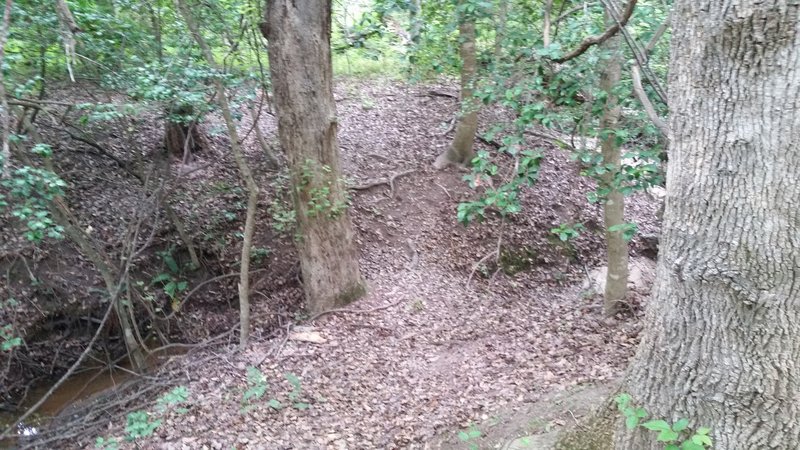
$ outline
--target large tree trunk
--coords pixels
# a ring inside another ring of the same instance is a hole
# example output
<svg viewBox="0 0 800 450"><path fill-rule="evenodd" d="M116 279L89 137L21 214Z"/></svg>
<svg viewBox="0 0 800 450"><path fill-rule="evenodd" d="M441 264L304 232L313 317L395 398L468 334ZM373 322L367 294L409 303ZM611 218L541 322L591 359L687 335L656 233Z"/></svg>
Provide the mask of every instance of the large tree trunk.
<svg viewBox="0 0 800 450"><path fill-rule="evenodd" d="M605 60L600 82L600 89L607 94L600 123L603 165L610 169L601 176L601 184L609 190L604 200L604 220L607 248L607 272L604 296L604 310L606 315L611 316L616 313L627 294L628 272L628 246L621 230L610 231L612 227L624 224L625 199L616 182L617 176L621 170L621 150L617 142L615 131L619 125L620 109L618 98L614 92L621 79L621 63L620 38L616 36L606 40L602 47L610 53L609 59ZM614 22L610 15L606 13L606 24L613 24Z"/></svg>
<svg viewBox="0 0 800 450"><path fill-rule="evenodd" d="M452 164L466 165L470 162L474 153L474 141L477 129L479 103L474 97L474 85L477 78L476 35L474 18L464 13L459 19L460 54L462 59L461 78L461 104L462 110L458 120L453 141L446 151L438 156L434 164L435 168L442 169ZM465 3L463 0L458 3Z"/></svg>
<svg viewBox="0 0 800 450"><path fill-rule="evenodd" d="M670 78L670 157L662 241L654 293L649 303L644 336L623 387L652 416L672 421L685 416L693 427L711 427L716 450L793 449L800 441L800 222L800 5L794 0L742 0L732 4L708 0L680 0L675 2ZM640 429L630 432L619 426L614 447L620 450L662 449L653 432Z"/></svg>
<svg viewBox="0 0 800 450"><path fill-rule="evenodd" d="M308 307L313 314L348 303L364 294L364 284L359 267L354 232L347 208L347 192L340 173L336 110L332 90L332 72L330 47L331 13L331 0L307 0L300 2L285 0L270 0L267 7L262 32L269 42L269 63L278 122L279 138L288 158L300 237L298 244L304 288Z"/></svg>

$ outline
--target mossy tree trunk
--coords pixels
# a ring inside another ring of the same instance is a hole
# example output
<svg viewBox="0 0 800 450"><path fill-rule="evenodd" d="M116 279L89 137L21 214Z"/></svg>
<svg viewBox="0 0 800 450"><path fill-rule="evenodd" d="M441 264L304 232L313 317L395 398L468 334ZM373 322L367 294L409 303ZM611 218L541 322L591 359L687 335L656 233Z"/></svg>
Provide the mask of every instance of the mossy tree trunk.
<svg viewBox="0 0 800 450"><path fill-rule="evenodd" d="M337 120L332 88L332 72L330 42L331 22L331 0L307 0L300 2L285 0L271 0L267 6L262 32L269 42L269 63L278 123L279 138L286 154L293 185L293 195L299 232L298 247L307 306L313 314L343 305L361 296L364 291L364 282L360 271L354 231L348 210L348 195L341 176L337 135Z"/></svg>

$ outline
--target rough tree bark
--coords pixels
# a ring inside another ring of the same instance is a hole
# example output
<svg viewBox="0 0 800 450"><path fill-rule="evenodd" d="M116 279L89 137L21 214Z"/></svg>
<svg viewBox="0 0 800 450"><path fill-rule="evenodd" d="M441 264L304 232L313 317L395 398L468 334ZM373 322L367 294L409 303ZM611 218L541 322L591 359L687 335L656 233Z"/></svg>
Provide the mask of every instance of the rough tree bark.
<svg viewBox="0 0 800 450"><path fill-rule="evenodd" d="M363 295L365 289L358 262L358 254L353 228L347 208L347 193L341 176L337 138L337 119L332 90L332 72L330 43L331 21L331 0L308 0L301 2L286 0L271 0L267 5L262 32L269 42L268 51L280 140L288 159L300 238L298 245L304 289L308 308L314 314L345 304Z"/></svg>
<svg viewBox="0 0 800 450"><path fill-rule="evenodd" d="M691 428L711 427L715 450L796 449L800 434L800 309L800 156L800 4L793 0L741 0L734 6L713 0L679 0L674 3L669 84L670 126L670 165L667 174L667 197L656 281L648 307L641 343L621 388L654 417L672 421L688 417ZM614 413L617 422L613 446L616 450L644 450L665 448L652 433L640 428L629 432ZM607 424L600 413L594 422ZM596 448L572 445L559 448ZM600 448L611 448L610 439Z"/></svg>
<svg viewBox="0 0 800 450"><path fill-rule="evenodd" d="M659 418L689 417L696 426L711 426L717 450L740 449L795 448L800 440L800 377L800 294L800 146L800 4L793 0L741 0L733 7L724 2L705 0L683 0L675 2L670 75L670 153L663 237L654 294L648 310L646 331L625 385L635 399ZM619 432L614 446L622 450L657 448L650 435Z"/></svg>
<svg viewBox="0 0 800 450"><path fill-rule="evenodd" d="M623 194L616 185L615 180L621 169L621 150L617 142L615 131L618 125L620 114L619 101L614 91L619 83L621 76L621 58L620 39L618 35L608 39L603 45L610 55L604 64L600 82L600 89L607 94L600 122L603 165L611 169L605 172L601 177L601 184L610 191L605 197L603 206L607 253L607 272L604 296L604 311L607 316L615 315L627 294L628 272L628 246L621 230L610 231L611 228L625 223L624 216L625 200ZM609 26L615 22L607 13L606 22Z"/></svg>
<svg viewBox="0 0 800 450"><path fill-rule="evenodd" d="M797 448L800 437L800 303L800 146L800 4L793 0L741 0L735 3L704 0L679 0L674 3L669 86L671 160L667 177L667 196L656 283L648 307L643 338L622 387L654 417L673 421L682 417L690 419L690 427L710 426L716 450L784 449ZM646 450L663 448L647 430L627 431L619 421L613 448L620 450Z"/></svg>
<svg viewBox="0 0 800 450"><path fill-rule="evenodd" d="M435 169L442 169L452 164L464 165L469 163L474 153L474 141L477 129L479 102L474 97L474 85L477 79L476 35L474 18L464 14L459 18L460 55L462 60L461 77L461 114L458 119L454 138L447 150L437 157L434 163ZM463 7L465 0L460 0L459 5Z"/></svg>

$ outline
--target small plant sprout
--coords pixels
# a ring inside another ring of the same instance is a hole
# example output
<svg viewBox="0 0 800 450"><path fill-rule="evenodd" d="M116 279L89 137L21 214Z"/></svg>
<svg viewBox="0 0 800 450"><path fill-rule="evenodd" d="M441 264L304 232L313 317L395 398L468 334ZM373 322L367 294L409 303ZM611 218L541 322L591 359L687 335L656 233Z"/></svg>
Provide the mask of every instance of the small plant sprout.
<svg viewBox="0 0 800 450"><path fill-rule="evenodd" d="M555 235L559 237L562 242L566 242L570 240L578 237L585 228L582 224L578 223L573 225L567 224L562 224L557 227L551 229L550 233Z"/></svg>
<svg viewBox="0 0 800 450"><path fill-rule="evenodd" d="M466 444L469 450L479 450L478 444L474 441L480 438L482 435L481 431L474 425L471 425L466 429L458 432L458 437L460 441Z"/></svg>
<svg viewBox="0 0 800 450"><path fill-rule="evenodd" d="M644 421L649 415L643 407L633 407L631 395L622 392L615 399L619 410L625 418L625 425L630 431L640 427L652 431L657 432L656 441L664 443L664 450L704 450L712 446L713 442L709 434L711 430L706 427L698 427L693 433L689 428L689 420L684 418L679 419L672 424L662 419L653 419Z"/></svg>

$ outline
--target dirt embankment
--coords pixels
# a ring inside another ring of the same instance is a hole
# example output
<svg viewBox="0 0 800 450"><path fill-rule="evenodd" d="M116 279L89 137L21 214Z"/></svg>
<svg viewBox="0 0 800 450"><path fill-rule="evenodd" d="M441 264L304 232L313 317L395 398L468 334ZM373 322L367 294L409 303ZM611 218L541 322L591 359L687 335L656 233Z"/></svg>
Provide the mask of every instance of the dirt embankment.
<svg viewBox="0 0 800 450"><path fill-rule="evenodd" d="M369 284L369 294L346 312L331 314L302 330L322 338L316 343L287 338L302 318L296 314L301 298L288 218L284 175L267 171L264 156L250 133L245 148L265 193L259 203L256 270L253 300L254 340L246 352L228 355L224 349L194 351L177 365L192 368L179 376L190 392L186 414L169 413L153 438L142 442L144 448L422 448L433 441L443 448L457 448L459 429L517 414L548 393L617 378L636 342L639 324L635 314L608 321L600 316L600 301L580 288L589 270L603 263L600 208L587 203L585 193L594 187L563 151L542 141L529 142L546 153L538 184L522 194L523 210L501 227L498 217L466 228L455 222L456 204L474 196L457 170L435 172L430 164L449 142L446 125L458 109L454 98L430 94L430 90L455 93L449 85L410 86L389 82L343 82L336 89L340 125L339 138L345 175L357 186L375 185L354 191L351 213L358 232L362 267ZM183 274L191 286L234 270L245 199L224 139L214 135L214 120L203 126L211 146L186 165L175 162L169 187L172 203L202 255L204 269ZM72 141L56 155L56 164L69 182L69 202L99 243L112 253L123 243L125 226L148 194L115 160ZM30 330L42 330L49 313L34 314L49 297L53 316L66 299L87 317L87 332L100 295L98 275L69 243L49 243L34 252L23 245L8 246L0 262L14 270L16 283L5 288L31 307ZM236 316L234 277L204 285L182 308L173 332L182 340L196 341L234 327ZM164 269L163 252L169 248L181 264L188 258L175 231L158 212L153 215L153 238L136 267L136 276L147 282ZM57 360L53 373L70 361L62 355L80 352L81 334L74 323L26 340L42 361ZM154 115L137 123L136 137L148 137L132 148L111 132L97 140L119 160L131 160L131 152L141 152L145 159L160 147L163 131ZM259 366L269 387L264 397L242 414L242 395L247 386L247 366ZM648 233L655 231L655 204L642 195L630 198L629 217ZM567 245L554 238L549 229L564 223L584 223L588 231ZM496 247L502 227L503 259L474 268L475 263ZM300 398L309 408L293 408L288 373L300 379ZM66 336L59 359L44 350L59 331ZM275 119L266 113L259 122L268 138L275 144ZM482 111L482 129L503 118L501 111ZM107 424L123 426L124 418L105 418ZM279 400L283 408L269 407L269 399ZM403 173L391 183L375 183ZM635 305L646 291L631 296ZM645 247L634 240L634 254ZM83 435L84 442L94 441L95 435ZM29 277L45 280L35 287ZM54 293L44 297L42 284Z"/></svg>

